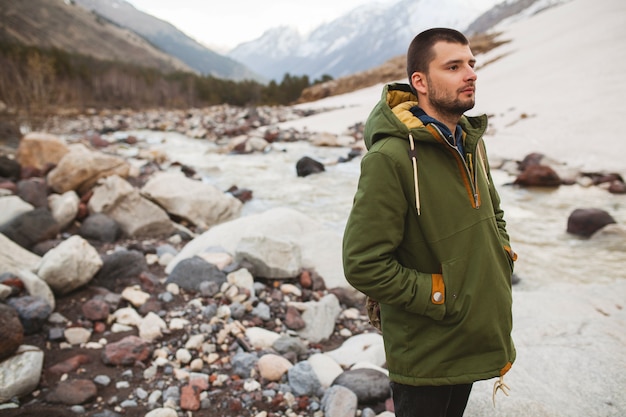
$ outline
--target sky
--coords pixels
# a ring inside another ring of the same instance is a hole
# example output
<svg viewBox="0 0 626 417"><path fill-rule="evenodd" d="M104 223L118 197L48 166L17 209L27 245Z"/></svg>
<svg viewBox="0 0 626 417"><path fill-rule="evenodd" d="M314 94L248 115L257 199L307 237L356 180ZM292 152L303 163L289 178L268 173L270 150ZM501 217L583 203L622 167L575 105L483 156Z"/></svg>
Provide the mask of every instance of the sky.
<svg viewBox="0 0 626 417"><path fill-rule="evenodd" d="M321 24L330 21L363 4L372 3L391 4L399 0L325 0L305 1L283 0L231 0L219 1L191 0L126 0L136 8L171 23L192 38L219 52L225 52L244 42L257 39L269 28L286 25L297 27L301 33L305 34Z"/></svg>

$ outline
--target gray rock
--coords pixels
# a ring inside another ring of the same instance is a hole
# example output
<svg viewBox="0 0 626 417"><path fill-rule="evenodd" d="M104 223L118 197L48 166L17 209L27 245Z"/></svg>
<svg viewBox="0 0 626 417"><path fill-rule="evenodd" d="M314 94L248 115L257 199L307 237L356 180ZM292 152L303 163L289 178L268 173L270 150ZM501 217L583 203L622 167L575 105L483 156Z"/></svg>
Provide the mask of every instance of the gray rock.
<svg viewBox="0 0 626 417"><path fill-rule="evenodd" d="M384 401L390 397L391 393L388 376L381 372L374 369L364 368L349 370L344 372L333 381L332 386L339 385L343 386L355 393L360 404L375 404Z"/></svg>
<svg viewBox="0 0 626 417"><path fill-rule="evenodd" d="M116 281L127 281L136 278L142 273L148 271L148 267L145 258L141 252L133 250L118 250L110 254L102 256L103 265L93 279L93 283L111 290L115 290L114 286Z"/></svg>
<svg viewBox="0 0 626 417"><path fill-rule="evenodd" d="M251 373L259 359L257 355L250 353L243 352L237 354L233 356L231 360L233 372L243 378L249 378L251 375Z"/></svg>
<svg viewBox="0 0 626 417"><path fill-rule="evenodd" d="M52 312L52 307L43 298L32 296L26 296L11 298L6 302L16 310L24 330L24 334L28 335L33 334L39 331L45 323Z"/></svg>
<svg viewBox="0 0 626 417"><path fill-rule="evenodd" d="M308 351L307 347L300 338L283 335L273 343L272 348L281 354L286 354L290 352L294 353L298 356L303 354Z"/></svg>
<svg viewBox="0 0 626 417"><path fill-rule="evenodd" d="M311 365L306 361L302 361L297 363L287 371L288 377L289 385L294 395L299 396L307 395L308 396L316 396L320 395L322 391L322 387Z"/></svg>
<svg viewBox="0 0 626 417"><path fill-rule="evenodd" d="M175 283L180 287L187 290L200 291L201 289L200 285L204 282L214 282L220 285L226 281L226 274L218 269L215 265L208 262L199 257L195 256L184 260L178 264L167 277L166 283Z"/></svg>
<svg viewBox="0 0 626 417"><path fill-rule="evenodd" d="M85 239L99 241L97 242L110 243L114 242L122 235L122 230L115 220L102 213L94 213L86 218L82 223L77 233Z"/></svg>
<svg viewBox="0 0 626 417"><path fill-rule="evenodd" d="M50 212L47 208L40 207L22 214L13 219L0 227L0 232L19 245L26 249L30 249L36 244L55 237L60 232L60 227Z"/></svg>

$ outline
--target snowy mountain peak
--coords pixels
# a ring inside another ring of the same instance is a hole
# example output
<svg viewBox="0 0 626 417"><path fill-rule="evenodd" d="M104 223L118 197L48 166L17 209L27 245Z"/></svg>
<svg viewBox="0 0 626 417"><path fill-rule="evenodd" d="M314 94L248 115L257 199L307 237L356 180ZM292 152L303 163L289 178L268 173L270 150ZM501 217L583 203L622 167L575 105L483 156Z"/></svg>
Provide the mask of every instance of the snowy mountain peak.
<svg viewBox="0 0 626 417"><path fill-rule="evenodd" d="M404 54L412 38L422 30L432 27L443 26L455 28L469 35L489 29L502 20L525 11L542 9L546 4L561 3L567 0L401 0L390 4L372 3L360 6L332 21L321 25L304 37L293 28L281 27L267 31L259 39L240 45L231 51L228 56L247 65L268 79L279 79L286 73L299 76L308 75L312 80L326 74L335 78L366 70L382 64L391 58ZM476 21L480 21L481 25L472 25ZM498 13L488 13L497 9Z"/></svg>

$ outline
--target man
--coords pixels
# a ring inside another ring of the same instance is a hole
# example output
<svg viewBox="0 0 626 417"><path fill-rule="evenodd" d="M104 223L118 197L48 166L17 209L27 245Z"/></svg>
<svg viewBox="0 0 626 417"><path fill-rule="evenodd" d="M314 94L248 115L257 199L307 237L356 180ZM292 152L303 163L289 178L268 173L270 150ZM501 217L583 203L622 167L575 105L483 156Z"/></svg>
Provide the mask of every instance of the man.
<svg viewBox="0 0 626 417"><path fill-rule="evenodd" d="M512 321L511 277L516 256L511 249L499 197L492 181L482 137L487 125L487 116L467 117L462 114L474 106L476 85L475 60L465 36L457 31L445 28L433 28L417 34L407 51L407 72L410 84L389 84L384 89L381 100L372 111L365 125L365 141L368 151L362 159L358 186L344 235L343 248L344 273L349 283L380 305L380 320L396 415L400 417L462 416L474 381L500 377L493 390L509 388L501 381L516 357L511 337Z"/></svg>

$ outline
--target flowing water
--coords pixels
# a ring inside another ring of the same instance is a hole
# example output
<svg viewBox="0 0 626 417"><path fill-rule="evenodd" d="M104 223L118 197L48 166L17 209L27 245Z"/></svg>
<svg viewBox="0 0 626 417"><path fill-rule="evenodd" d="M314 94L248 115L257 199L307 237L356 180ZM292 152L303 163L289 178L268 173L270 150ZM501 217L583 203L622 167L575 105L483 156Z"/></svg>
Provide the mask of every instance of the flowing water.
<svg viewBox="0 0 626 417"><path fill-rule="evenodd" d="M304 142L274 144L271 152L243 155L216 154L214 145L205 141L188 138L179 134L141 131L134 133L168 154L171 161L178 161L195 168L204 180L224 190L234 185L253 191L253 199L245 204L242 215L257 213L273 207L284 206L296 209L316 219L339 234L343 232L358 180L360 157L346 163L334 163L341 157L347 157L349 148L319 148ZM522 279L519 289L533 288L552 282L587 283L601 282L606 283L626 278L626 242L623 234L615 239L585 239L566 233L567 220L572 211L578 208L598 208L608 211L620 225L626 225L626 196L612 194L600 187L564 186L548 189L527 189L509 185L515 178L503 171L493 170L492 174L499 190L513 248L519 255L515 273ZM301 178L296 175L295 163L303 156L309 156L325 164L326 172Z"/></svg>

